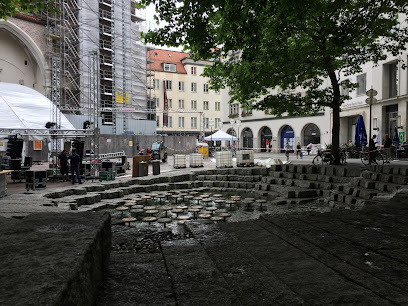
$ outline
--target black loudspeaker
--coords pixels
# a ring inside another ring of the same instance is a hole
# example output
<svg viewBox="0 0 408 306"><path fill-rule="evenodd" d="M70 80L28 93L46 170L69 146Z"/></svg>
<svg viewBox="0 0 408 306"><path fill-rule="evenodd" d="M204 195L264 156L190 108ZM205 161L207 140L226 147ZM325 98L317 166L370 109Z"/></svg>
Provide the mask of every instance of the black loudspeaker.
<svg viewBox="0 0 408 306"><path fill-rule="evenodd" d="M24 143L23 139L20 139L15 136L9 136L8 139L6 156L10 156L11 159L16 159L21 158L22 154L23 144Z"/></svg>
<svg viewBox="0 0 408 306"><path fill-rule="evenodd" d="M9 166L11 170L21 170L21 160L19 159L10 159Z"/></svg>

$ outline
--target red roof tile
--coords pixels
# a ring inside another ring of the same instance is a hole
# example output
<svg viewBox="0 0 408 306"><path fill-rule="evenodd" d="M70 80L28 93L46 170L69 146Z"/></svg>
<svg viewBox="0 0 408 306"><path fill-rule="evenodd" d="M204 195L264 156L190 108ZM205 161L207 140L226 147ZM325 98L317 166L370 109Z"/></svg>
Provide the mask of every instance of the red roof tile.
<svg viewBox="0 0 408 306"><path fill-rule="evenodd" d="M147 67L148 70L157 71L164 71L163 66L164 63L175 64L176 66L176 73L186 74L187 73L182 62L183 59L188 57L188 53L173 51L164 50L158 49L154 49L147 52L147 57L148 61L152 61L153 63L148 62Z"/></svg>

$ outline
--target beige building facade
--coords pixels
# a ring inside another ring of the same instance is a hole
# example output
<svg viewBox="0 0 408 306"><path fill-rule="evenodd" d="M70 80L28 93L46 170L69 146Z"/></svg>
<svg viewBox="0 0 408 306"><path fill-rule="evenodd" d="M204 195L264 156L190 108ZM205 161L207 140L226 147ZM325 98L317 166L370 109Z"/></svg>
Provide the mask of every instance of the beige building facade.
<svg viewBox="0 0 408 306"><path fill-rule="evenodd" d="M151 106L150 112L155 113L157 126L157 133L171 135L195 135L201 139L204 135L209 135L219 129L222 115L222 96L220 92L209 89L208 78L202 76L206 65L211 65L210 61L201 61L195 62L189 58L187 53L156 49L148 52L148 89ZM164 103L167 98L167 105Z"/></svg>

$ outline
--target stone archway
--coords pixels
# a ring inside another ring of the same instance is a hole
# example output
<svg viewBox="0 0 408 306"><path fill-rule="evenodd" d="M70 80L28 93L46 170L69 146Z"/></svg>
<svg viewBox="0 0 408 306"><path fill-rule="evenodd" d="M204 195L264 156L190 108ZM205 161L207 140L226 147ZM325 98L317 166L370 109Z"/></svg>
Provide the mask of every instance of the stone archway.
<svg viewBox="0 0 408 306"><path fill-rule="evenodd" d="M230 128L225 132L228 134L232 136L237 137L236 131L232 128ZM233 141L227 141L225 142L226 146L231 148L236 146L235 142Z"/></svg>
<svg viewBox="0 0 408 306"><path fill-rule="evenodd" d="M295 138L294 131L292 127L288 125L287 125L283 127L280 134L281 138L280 144L281 148L281 151L284 152L285 150L285 144L287 140L292 149L295 147Z"/></svg>
<svg viewBox="0 0 408 306"><path fill-rule="evenodd" d="M251 129L249 128L245 128L242 133L243 137L243 142L241 146L241 147L246 148L253 148L253 133Z"/></svg>
<svg viewBox="0 0 408 306"><path fill-rule="evenodd" d="M311 123L306 126L305 126L303 134L303 145L306 146L310 143L317 144L319 144L321 140L320 139L320 129L315 124Z"/></svg>
<svg viewBox="0 0 408 306"><path fill-rule="evenodd" d="M4 63L3 76L2 81L17 84L21 84L34 89L42 94L46 94L46 85L49 78L47 71L48 66L45 58L37 43L42 43L34 41L24 30L10 20L8 22L0 21L0 52L3 56L2 60L7 59Z"/></svg>
<svg viewBox="0 0 408 306"><path fill-rule="evenodd" d="M261 128L260 133L260 144L261 152L265 152L266 150L266 142L268 139L269 146L268 151L272 146L272 132L270 128L265 126L266 127Z"/></svg>

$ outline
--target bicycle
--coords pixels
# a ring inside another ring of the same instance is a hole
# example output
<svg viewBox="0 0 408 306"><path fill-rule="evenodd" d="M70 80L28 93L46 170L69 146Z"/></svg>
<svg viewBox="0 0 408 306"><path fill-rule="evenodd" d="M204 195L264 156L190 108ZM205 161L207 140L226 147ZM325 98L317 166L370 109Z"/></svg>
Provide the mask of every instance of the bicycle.
<svg viewBox="0 0 408 306"><path fill-rule="evenodd" d="M330 150L322 150L320 149L315 157L312 162L315 165L330 164L334 164L334 157L331 152ZM342 165L346 163L347 163L347 155L345 150L341 150L340 155L340 162Z"/></svg>
<svg viewBox="0 0 408 306"><path fill-rule="evenodd" d="M369 165L370 163L370 154L373 153L371 164L375 164L379 165L380 164L384 164L384 155L378 150L374 150L366 152L361 152L361 160L364 165Z"/></svg>

